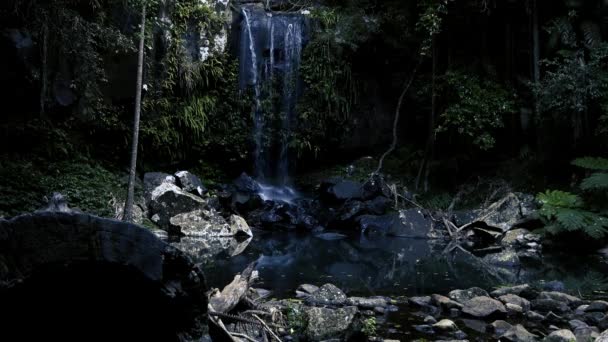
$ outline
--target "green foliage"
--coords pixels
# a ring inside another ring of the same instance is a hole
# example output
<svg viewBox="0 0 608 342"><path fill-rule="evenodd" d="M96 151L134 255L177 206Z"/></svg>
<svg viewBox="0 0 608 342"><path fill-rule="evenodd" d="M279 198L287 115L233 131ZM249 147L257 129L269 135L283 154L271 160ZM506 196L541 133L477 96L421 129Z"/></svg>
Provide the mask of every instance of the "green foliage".
<svg viewBox="0 0 608 342"><path fill-rule="evenodd" d="M551 36L550 45L556 49L555 55L551 58L542 61L544 75L538 84L533 85L533 89L538 100L539 112L538 120L542 123L552 122L561 125L568 125L572 130L572 136L576 139L589 132L584 131L589 124L591 120L598 119L596 134L608 134L606 115L608 107L606 101L608 93L608 70L605 65L608 58L608 45L587 21L581 21L574 11L567 16L554 19L546 29ZM581 26L580 32L576 30L575 26Z"/></svg>
<svg viewBox="0 0 608 342"><path fill-rule="evenodd" d="M318 152L322 146L340 141L349 132L350 114L353 107L357 101L358 93L358 86L352 74L352 57L362 43L378 30L378 19L365 14L364 9L350 6L340 8L318 7L313 10L311 15L313 20L312 38L303 52L300 74L306 86L306 91L298 106L299 122L302 123L292 143L292 147L299 151L308 150Z"/></svg>
<svg viewBox="0 0 608 342"><path fill-rule="evenodd" d="M428 56L432 54L433 38L440 33L442 29L443 16L447 15L447 0L425 0L418 3L421 10L420 18L416 24L416 28L423 36L420 52L423 56Z"/></svg>
<svg viewBox="0 0 608 342"><path fill-rule="evenodd" d="M305 330L308 325L308 318L305 312L303 311L301 306L296 304L288 303L286 311L287 326L289 327L291 334L296 334L301 333Z"/></svg>
<svg viewBox="0 0 608 342"><path fill-rule="evenodd" d="M0 200L0 215L12 216L40 209L44 204L43 198L55 192L61 192L66 197L70 207L101 216L112 217L114 213L109 202L115 198L124 198L125 190L125 185L122 179L115 173L95 163L82 159L58 162L51 162L40 160L14 160L7 158L3 158L0 164L0 190L4 194Z"/></svg>
<svg viewBox="0 0 608 342"><path fill-rule="evenodd" d="M369 337L375 336L377 332L377 322L375 317L370 317L362 321L363 322L361 332L365 335Z"/></svg>
<svg viewBox="0 0 608 342"><path fill-rule="evenodd" d="M596 172L582 181L580 187L582 190L591 191L595 190L597 192L590 195L598 196L598 203L591 203L594 205L587 205L581 196L572 193L556 190L548 190L544 193L538 194L537 199L541 202L542 206L539 214L546 224L545 231L553 235L557 235L563 232L582 231L590 237L595 239L599 239L608 235L608 218L606 215L606 198L608 186L608 173ZM574 160L571 164L590 170L605 170L607 165L608 160L601 158L593 158L588 157Z"/></svg>
<svg viewBox="0 0 608 342"><path fill-rule="evenodd" d="M497 129L503 127L503 119L506 115L511 114L515 111L515 96L498 83L461 70L450 70L442 78L442 91L445 95L447 100L447 107L440 116L440 121L436 131L440 133L445 132L452 132L465 137L477 147L483 150L491 149L495 143L493 132Z"/></svg>

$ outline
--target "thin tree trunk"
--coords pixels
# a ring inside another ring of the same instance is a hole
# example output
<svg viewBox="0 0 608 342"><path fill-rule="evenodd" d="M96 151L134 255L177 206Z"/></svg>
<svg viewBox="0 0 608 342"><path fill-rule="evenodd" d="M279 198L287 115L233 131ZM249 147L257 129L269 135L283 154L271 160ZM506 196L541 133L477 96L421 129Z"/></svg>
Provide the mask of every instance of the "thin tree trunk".
<svg viewBox="0 0 608 342"><path fill-rule="evenodd" d="M46 96L47 92L48 70L48 24L46 18L43 25L42 34L43 38L42 47L42 67L41 78L40 101L40 116L45 119L46 115Z"/></svg>
<svg viewBox="0 0 608 342"><path fill-rule="evenodd" d="M381 157L379 161L377 169L374 172L374 174L379 174L383 166L384 159L391 153L395 150L398 140L397 132L401 109L402 104L406 94L411 86L419 68L422 62L422 56L423 55L419 54L418 60L411 74L409 79L405 83L397 103L393 124L392 137L392 142L389 148Z"/></svg>
<svg viewBox="0 0 608 342"><path fill-rule="evenodd" d="M137 84L135 102L135 109L133 127L133 133L131 151L131 158L129 178L128 183L127 198L125 203L123 219L125 221L131 222L133 219L133 210L137 159L140 115L141 111L141 104L143 76L144 51L146 10L146 4L144 3L142 10L142 14L139 44L138 57Z"/></svg>
<svg viewBox="0 0 608 342"><path fill-rule="evenodd" d="M418 172L415 184L415 189L418 191L424 170L424 191L428 193L429 185L430 165L434 157L435 141L435 132L436 110L436 91L437 69L438 58L436 38L434 36L432 46L432 83L431 106L431 113L429 123L429 129L427 143L425 150L424 159Z"/></svg>

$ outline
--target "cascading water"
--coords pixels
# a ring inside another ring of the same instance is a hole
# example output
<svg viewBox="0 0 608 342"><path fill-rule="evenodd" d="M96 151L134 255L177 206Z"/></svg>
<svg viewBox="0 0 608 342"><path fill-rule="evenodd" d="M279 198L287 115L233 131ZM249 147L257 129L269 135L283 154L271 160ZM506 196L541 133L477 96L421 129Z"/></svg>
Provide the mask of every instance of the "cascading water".
<svg viewBox="0 0 608 342"><path fill-rule="evenodd" d="M289 145L296 121L296 104L300 90L298 72L300 66L302 49L306 39L306 18L300 13L277 12L273 13L251 6L244 6L242 10L240 53L240 84L242 91L252 87L255 98L255 105L253 110L254 126L253 136L255 145L254 156L255 177L261 184L263 198L288 201L296 196L296 192L290 187L290 168L293 163L289 154Z"/></svg>

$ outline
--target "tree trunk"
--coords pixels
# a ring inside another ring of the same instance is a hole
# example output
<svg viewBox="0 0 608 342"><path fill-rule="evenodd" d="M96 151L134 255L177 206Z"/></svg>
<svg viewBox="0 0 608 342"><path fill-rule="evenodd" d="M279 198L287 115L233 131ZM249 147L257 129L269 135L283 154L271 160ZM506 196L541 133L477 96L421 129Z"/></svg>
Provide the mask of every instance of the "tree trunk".
<svg viewBox="0 0 608 342"><path fill-rule="evenodd" d="M384 160L389 154L393 152L396 147L398 139L397 135L398 125L400 117L401 107L406 94L410 87L413 81L422 62L422 56L420 53L418 59L409 79L405 83L397 103L393 124L392 135L392 142L389 148L381 157L379 161L377 169L374 172L374 174L379 174L382 168Z"/></svg>
<svg viewBox="0 0 608 342"><path fill-rule="evenodd" d="M42 30L42 40L43 38L42 47L42 67L41 78L40 101L40 115L42 118L46 118L46 96L47 92L48 70L48 24L46 18Z"/></svg>
<svg viewBox="0 0 608 342"><path fill-rule="evenodd" d="M138 56L137 83L135 102L135 109L133 127L133 133L131 151L131 157L130 170L128 184L127 197L124 209L123 220L130 222L133 220L133 210L137 159L140 115L141 111L141 106L143 75L144 51L146 11L146 4L144 3L142 10L141 28L140 31Z"/></svg>

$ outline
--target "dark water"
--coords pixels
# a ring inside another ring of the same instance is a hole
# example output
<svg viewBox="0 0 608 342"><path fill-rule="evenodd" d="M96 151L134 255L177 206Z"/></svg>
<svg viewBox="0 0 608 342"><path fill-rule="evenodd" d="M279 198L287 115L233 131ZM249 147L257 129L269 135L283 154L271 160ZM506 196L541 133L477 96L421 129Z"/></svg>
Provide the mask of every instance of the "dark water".
<svg viewBox="0 0 608 342"><path fill-rule="evenodd" d="M356 235L339 240L327 241L308 234L302 235L282 232L272 233L256 231L255 236L242 254L232 257L225 254L216 255L214 263L206 263L206 276L210 286L221 288L227 284L250 263L257 260L260 277L258 287L272 290L275 297L293 297L295 288L304 283L318 285L332 283L344 290L349 295L365 295L410 296L419 294L446 293L452 289L476 286L488 289L500 285L558 280L565 282L567 287L576 292L608 287L608 265L595 258L587 257L583 259L572 257L563 258L558 255L545 255L543 265L535 267L503 268L490 267L478 258L458 250L444 254L445 246L431 243L426 240L382 237L372 238Z"/></svg>

